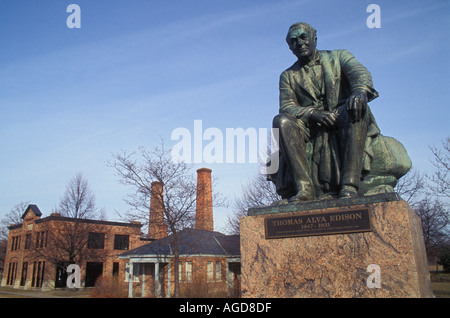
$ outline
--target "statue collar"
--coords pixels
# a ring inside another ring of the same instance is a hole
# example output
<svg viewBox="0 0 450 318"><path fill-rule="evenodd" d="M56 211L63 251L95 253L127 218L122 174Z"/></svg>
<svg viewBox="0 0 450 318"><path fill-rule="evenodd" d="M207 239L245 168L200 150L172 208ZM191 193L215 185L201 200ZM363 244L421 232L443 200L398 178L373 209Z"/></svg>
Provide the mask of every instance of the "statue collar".
<svg viewBox="0 0 450 318"><path fill-rule="evenodd" d="M314 55L313 59L306 64L303 64L300 60L296 63L298 63L298 67L299 69L304 67L308 68L312 67L316 65L320 65L321 64L320 59L320 55L318 50L316 49L314 53Z"/></svg>

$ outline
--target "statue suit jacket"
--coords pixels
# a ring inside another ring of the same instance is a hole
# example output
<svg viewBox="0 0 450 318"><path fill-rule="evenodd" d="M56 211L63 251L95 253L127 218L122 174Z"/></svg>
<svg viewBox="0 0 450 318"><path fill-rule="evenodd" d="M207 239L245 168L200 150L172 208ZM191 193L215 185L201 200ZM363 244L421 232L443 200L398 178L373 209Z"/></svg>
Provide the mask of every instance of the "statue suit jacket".
<svg viewBox="0 0 450 318"><path fill-rule="evenodd" d="M370 72L361 64L356 59L351 53L346 50L320 51L316 50L316 56L315 60L321 64L324 81L326 99L323 103L313 90L310 76L307 74L308 68L301 65L298 61L281 74L279 86L280 93L279 97L280 101L280 113L288 113L302 120L303 123L307 124L311 111L315 108L338 112L341 105L343 105L353 92L362 90L367 92L368 102L378 97L378 93L373 87L372 78ZM372 123L369 129L369 135L379 134L379 130L373 117Z"/></svg>
<svg viewBox="0 0 450 318"><path fill-rule="evenodd" d="M367 94L368 102L378 97L378 92L374 89L371 76L368 70L356 60L354 56L346 50L320 51L316 50L314 59L307 65L302 65L298 61L281 74L279 86L280 92L280 113L287 113L296 118L297 124L307 142L307 155L311 157L313 162L318 162L320 175L316 178L330 182L339 183L339 171L332 172L326 167L330 167L329 161L337 160L335 151L330 151L331 147L336 150L337 144L332 137L328 137L328 133L322 128L317 128L317 124L309 124L309 118L313 109L321 109L334 112L338 115L345 105L347 100L354 92L364 90ZM289 192L290 177L284 157L280 154L280 164L278 172L268 177L276 184L278 193ZM373 154L371 145L372 138L377 136L380 132L369 107L368 111L370 118L365 149L363 170L369 171L371 158ZM322 72L324 91L319 92L312 83L311 67L318 64L322 65ZM311 129L319 129L313 135ZM316 154L321 159L315 160ZM321 153L317 154L318 148ZM322 96L317 96L318 92Z"/></svg>

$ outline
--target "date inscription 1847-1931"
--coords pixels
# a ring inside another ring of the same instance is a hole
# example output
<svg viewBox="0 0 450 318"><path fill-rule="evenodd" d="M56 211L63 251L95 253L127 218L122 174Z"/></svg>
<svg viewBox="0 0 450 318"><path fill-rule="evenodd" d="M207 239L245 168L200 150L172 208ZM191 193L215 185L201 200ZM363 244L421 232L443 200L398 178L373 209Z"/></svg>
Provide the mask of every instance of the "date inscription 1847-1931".
<svg viewBox="0 0 450 318"><path fill-rule="evenodd" d="M345 233L364 232L371 231L371 225L369 211L368 209L359 209L357 210L348 210L332 212L297 215L278 217L269 217L265 218L265 231L266 239L316 235L324 235Z"/></svg>

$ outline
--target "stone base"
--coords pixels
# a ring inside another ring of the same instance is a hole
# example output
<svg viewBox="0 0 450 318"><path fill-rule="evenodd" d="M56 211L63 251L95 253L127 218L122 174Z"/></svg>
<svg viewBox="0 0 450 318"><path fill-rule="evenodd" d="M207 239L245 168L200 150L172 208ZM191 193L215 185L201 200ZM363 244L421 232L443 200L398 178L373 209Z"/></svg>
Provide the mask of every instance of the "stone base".
<svg viewBox="0 0 450 318"><path fill-rule="evenodd" d="M338 234L266 239L265 234L264 219L269 216L266 207L263 214L253 212L253 216L241 218L241 288L243 297L268 297L272 298L315 297L433 297L420 219L405 201L391 201L302 211L294 212L287 212L288 206L282 206L283 213L276 213L276 217L334 212L347 209L368 208L373 231L358 233ZM378 265L378 272L373 269L372 264Z"/></svg>

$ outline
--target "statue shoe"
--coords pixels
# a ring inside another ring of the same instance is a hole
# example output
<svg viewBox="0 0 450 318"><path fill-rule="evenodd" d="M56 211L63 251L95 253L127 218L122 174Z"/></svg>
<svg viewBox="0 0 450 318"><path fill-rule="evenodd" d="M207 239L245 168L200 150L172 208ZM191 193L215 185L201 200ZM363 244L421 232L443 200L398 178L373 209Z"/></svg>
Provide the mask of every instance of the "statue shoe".
<svg viewBox="0 0 450 318"><path fill-rule="evenodd" d="M309 201L314 199L314 197L310 192L306 191L299 191L297 194L289 199L289 203L294 203L304 201Z"/></svg>
<svg viewBox="0 0 450 318"><path fill-rule="evenodd" d="M338 197L341 198L346 198L357 197L358 195L357 189L355 187L347 185L344 185L340 191Z"/></svg>

